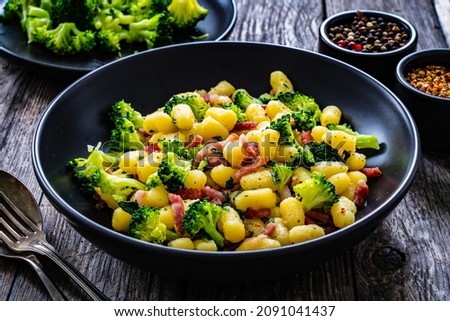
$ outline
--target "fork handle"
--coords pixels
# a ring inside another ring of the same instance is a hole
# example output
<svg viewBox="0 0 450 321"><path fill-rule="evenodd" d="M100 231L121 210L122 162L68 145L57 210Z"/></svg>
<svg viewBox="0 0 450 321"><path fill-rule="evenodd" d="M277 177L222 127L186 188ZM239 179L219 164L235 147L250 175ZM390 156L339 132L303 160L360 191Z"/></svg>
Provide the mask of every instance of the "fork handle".
<svg viewBox="0 0 450 321"><path fill-rule="evenodd" d="M34 242L32 246L39 254L46 256L56 264L82 288L87 294L91 298L96 301L109 301L109 299L98 289L83 275L77 270L65 259L59 254L53 246L46 242L39 241L41 242Z"/></svg>
<svg viewBox="0 0 450 321"><path fill-rule="evenodd" d="M51 298L55 301L64 301L66 300L64 296L58 289L53 282L49 279L47 275L44 271L42 266L37 257L31 254L23 257L25 261L29 263L29 264L34 270L41 280L48 292Z"/></svg>

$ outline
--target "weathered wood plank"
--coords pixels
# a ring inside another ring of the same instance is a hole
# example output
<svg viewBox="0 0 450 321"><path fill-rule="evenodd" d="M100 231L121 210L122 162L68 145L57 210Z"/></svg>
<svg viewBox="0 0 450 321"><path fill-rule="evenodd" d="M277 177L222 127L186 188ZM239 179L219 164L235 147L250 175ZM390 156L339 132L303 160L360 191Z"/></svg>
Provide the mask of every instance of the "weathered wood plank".
<svg viewBox="0 0 450 321"><path fill-rule="evenodd" d="M446 40L447 47L450 47L450 1L448 0L436 0L434 1L435 5L435 9L440 23L440 27Z"/></svg>

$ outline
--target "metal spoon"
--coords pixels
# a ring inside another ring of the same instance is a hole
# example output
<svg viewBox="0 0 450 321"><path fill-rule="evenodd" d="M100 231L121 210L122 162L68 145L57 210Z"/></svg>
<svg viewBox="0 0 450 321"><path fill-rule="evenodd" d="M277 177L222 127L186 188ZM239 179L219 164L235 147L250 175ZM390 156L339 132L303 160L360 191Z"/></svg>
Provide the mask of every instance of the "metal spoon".
<svg viewBox="0 0 450 321"><path fill-rule="evenodd" d="M55 301L64 301L66 300L64 296L49 278L45 272L42 265L36 256L30 253L19 254L9 249L2 243L0 243L0 256L3 257L15 259L24 261L28 263L32 267L39 277L47 290L51 298Z"/></svg>
<svg viewBox="0 0 450 321"><path fill-rule="evenodd" d="M10 174L0 169L0 190L10 202L34 224L43 238L45 236L42 230L42 217L37 203L30 191L16 178ZM41 254L46 255L58 265L69 276L94 300L110 300L102 293L69 263L58 254L54 248L43 239L41 243L49 244L45 248L51 251L36 251ZM37 250L31 247L27 251Z"/></svg>

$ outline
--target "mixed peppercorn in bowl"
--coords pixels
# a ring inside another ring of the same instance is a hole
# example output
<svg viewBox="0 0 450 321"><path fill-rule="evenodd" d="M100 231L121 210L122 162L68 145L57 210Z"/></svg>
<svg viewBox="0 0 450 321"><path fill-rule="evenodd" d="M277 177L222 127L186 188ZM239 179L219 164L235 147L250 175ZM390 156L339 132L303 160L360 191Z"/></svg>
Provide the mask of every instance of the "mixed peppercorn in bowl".
<svg viewBox="0 0 450 321"><path fill-rule="evenodd" d="M368 73L390 88L394 82L396 65L402 58L416 49L418 37L414 26L402 17L390 13L371 10L354 10L337 13L324 20L319 29L319 52L323 53L348 63Z"/></svg>

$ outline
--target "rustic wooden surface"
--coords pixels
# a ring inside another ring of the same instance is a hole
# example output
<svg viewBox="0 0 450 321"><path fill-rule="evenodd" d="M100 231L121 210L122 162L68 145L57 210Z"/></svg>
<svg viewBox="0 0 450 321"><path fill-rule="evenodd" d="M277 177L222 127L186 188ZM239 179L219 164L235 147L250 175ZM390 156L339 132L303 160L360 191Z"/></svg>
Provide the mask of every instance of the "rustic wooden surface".
<svg viewBox="0 0 450 321"><path fill-rule="evenodd" d="M0 169L11 172L29 187L39 202L44 218L44 226L49 242L107 295L114 300L450 300L450 156L424 153L420 168L411 189L402 202L373 234L351 250L309 272L281 279L247 284L206 284L182 281L156 275L117 260L97 249L73 230L44 197L33 174L30 151L33 132L38 119L47 105L69 83L52 78L45 74L30 71L0 56ZM308 0L236 0L238 11L237 23L227 39L272 42L316 51L318 25L324 18L340 11L358 9L371 9L387 11L403 16L417 26L419 36L418 49L450 46L449 0L397 0L388 1L332 0L320 1ZM0 300L50 300L49 296L30 268L21 262L0 258ZM87 299L54 266L44 262L51 276L71 300Z"/></svg>

